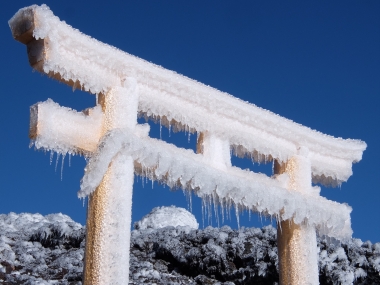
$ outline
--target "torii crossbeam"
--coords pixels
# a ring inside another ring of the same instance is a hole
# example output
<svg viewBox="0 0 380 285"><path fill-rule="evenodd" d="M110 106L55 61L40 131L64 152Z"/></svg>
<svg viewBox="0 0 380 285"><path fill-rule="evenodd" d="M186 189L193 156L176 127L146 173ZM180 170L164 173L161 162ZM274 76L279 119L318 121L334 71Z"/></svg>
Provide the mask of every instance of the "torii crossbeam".
<svg viewBox="0 0 380 285"><path fill-rule="evenodd" d="M367 144L358 140L346 140L325 135L298 124L229 95L102 43L83 34L60 21L45 5L20 9L9 22L14 38L27 45L29 61L33 68L69 85L98 95L97 106L82 113L62 107L50 100L32 105L30 136L36 147L63 153L85 153L90 157L79 193L80 198L89 196L84 279L84 284L128 284L129 247L133 177L134 172L165 183L172 187L180 187L193 191L199 196L224 205L233 203L238 209L248 209L276 217L278 221L278 236L280 284L285 285L318 284L318 270L316 246L316 232L341 239L351 236L350 214L351 210L349 206L331 201L319 196L319 187L312 187L312 182L338 186L352 175L352 163L360 161ZM197 154L149 137L149 126L137 124L137 113L160 120L162 124L181 130L200 133L197 148ZM230 152L231 147L237 156L250 156L257 161L273 161L275 175L271 177L231 167Z"/></svg>

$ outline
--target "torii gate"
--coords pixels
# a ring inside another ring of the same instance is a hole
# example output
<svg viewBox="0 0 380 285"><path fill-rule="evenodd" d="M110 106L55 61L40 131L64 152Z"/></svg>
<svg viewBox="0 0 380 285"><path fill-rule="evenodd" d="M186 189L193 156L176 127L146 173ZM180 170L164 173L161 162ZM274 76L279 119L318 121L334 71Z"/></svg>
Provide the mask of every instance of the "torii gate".
<svg viewBox="0 0 380 285"><path fill-rule="evenodd" d="M38 6L34 5L19 10L9 22L14 38L27 46L29 62L33 68L69 85L97 95L97 106L82 113L58 105L51 100L38 103L31 107L30 136L36 147L63 153L83 153L90 156L78 195L82 197L89 196L84 277L84 284L128 284L129 270L129 248L133 178L134 172L164 182L172 187L177 186L193 191L200 197L209 199L224 206L232 203L239 209L249 209L276 217L278 221L278 244L280 279L282 285L318 284L318 274L316 232L341 239L350 237L352 233L350 222L351 207L319 197L319 187L312 187L311 182L333 185L346 181L352 173L352 163L360 161L367 144L358 140L345 140L325 135L173 72L140 59L82 34L57 18L46 5ZM175 129L201 133L197 144L197 154L149 137L149 126L137 124L137 113L158 119L166 126L174 125ZM257 161L274 161L274 177L245 171L231 166L230 155L231 147L238 156L250 156Z"/></svg>

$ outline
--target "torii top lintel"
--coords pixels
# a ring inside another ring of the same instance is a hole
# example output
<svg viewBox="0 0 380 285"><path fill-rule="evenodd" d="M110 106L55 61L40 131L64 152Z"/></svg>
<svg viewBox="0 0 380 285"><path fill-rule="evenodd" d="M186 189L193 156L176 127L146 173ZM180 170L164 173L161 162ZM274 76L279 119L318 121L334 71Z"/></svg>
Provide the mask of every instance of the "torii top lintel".
<svg viewBox="0 0 380 285"><path fill-rule="evenodd" d="M150 117L160 118L163 124L172 124L178 129L201 132L209 131L228 141L238 155L250 155L258 160L262 159L284 161L296 154L299 147L308 148L314 182L333 185L346 181L352 174L352 163L360 161L366 145L363 141L331 137L306 127L208 86L124 52L116 48L100 42L84 34L61 21L45 5L39 6L34 5L19 10L9 22L14 38L27 45L29 61L32 67L72 86L96 94L105 93L115 86L120 86L125 78L130 76L136 78L139 88L139 112Z"/></svg>

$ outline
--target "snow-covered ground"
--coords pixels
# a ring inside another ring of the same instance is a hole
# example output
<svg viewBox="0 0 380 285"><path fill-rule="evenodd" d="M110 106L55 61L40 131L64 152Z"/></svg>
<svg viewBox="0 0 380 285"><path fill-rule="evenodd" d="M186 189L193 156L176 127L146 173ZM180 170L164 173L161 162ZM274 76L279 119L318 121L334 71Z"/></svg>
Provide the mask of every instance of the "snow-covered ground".
<svg viewBox="0 0 380 285"><path fill-rule="evenodd" d="M139 222L140 228L132 231L131 240L130 269L130 284L241 284L276 284L278 280L277 263L276 231L272 226L261 228L244 228L233 230L227 226L220 228L208 227L202 230L196 229L192 215L185 210L172 207L166 208L156 208ZM63 284L80 285L82 280L83 259L85 240L85 228L62 214L53 214L45 216L25 213L21 214L10 213L0 215L0 284ZM333 240L318 239L319 255L320 284L380 284L380 243L363 242L357 239L353 239L346 243L339 243ZM177 225L175 220L168 218L167 213L174 213L179 219L178 228L168 224ZM153 222L157 226L148 226ZM182 217L175 213L183 213ZM158 224L166 227L159 228Z"/></svg>

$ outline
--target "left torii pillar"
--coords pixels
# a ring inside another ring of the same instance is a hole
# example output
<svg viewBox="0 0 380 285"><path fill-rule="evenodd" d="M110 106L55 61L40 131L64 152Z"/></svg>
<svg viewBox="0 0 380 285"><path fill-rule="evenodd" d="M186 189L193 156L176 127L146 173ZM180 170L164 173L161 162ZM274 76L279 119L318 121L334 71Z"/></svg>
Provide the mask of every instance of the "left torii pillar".
<svg viewBox="0 0 380 285"><path fill-rule="evenodd" d="M119 152L112 161L98 188L90 195L87 215L85 256L83 280L85 285L128 284L129 276L129 257L132 197L134 173L133 158ZM136 79L132 78L125 78L120 80L120 86L116 86L106 94L99 94L97 103L101 105L104 116L92 133L85 124L82 131L77 132L77 136L71 132L69 128L59 128L58 125L63 125L67 116L60 118L57 113L54 121L45 122L42 107L38 103L31 108L31 115L30 138L35 139L46 131L53 133L59 139L66 140L70 138L68 142L80 152L95 152L102 135L115 128L135 130L137 122L138 94ZM38 40L33 38L34 21L32 13L30 17L25 17L19 21L17 26L11 26L13 37L17 40L27 45L28 56L30 65L38 71L43 72L42 66L46 56L46 46L48 39ZM50 76L69 85L74 86L74 81L64 81L59 74L51 75ZM73 122L79 115L72 112ZM91 118L91 109L87 113Z"/></svg>

